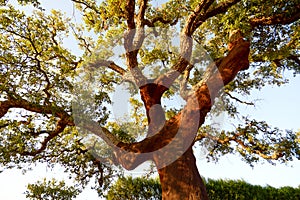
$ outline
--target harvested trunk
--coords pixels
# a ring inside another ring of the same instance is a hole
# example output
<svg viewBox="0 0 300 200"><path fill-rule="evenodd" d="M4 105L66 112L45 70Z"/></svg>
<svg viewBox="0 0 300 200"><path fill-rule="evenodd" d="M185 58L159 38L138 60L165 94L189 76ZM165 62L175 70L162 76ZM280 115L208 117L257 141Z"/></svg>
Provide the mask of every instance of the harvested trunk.
<svg viewBox="0 0 300 200"><path fill-rule="evenodd" d="M223 87L233 80L239 71L248 69L249 63L248 59L250 48L250 43L244 40L237 32L231 40L230 50L227 56L215 63L216 67L209 74L205 80L201 81L193 87L192 91L188 93L186 106L177 115L166 121L162 120L164 116L161 107L154 107L156 104L160 106L160 99L165 89L160 84L150 84L140 88L143 100L146 108L148 120L151 131L147 138L139 142L128 144L120 142L117 146L123 150L115 156L124 168L131 170L146 160L153 160L157 167L162 187L162 198L165 200L207 200L208 198L204 184L197 169L196 162L192 149L192 145L197 134L198 128L204 123L205 117L212 107L215 98ZM154 108L151 113L152 106ZM164 125L161 129L162 123Z"/></svg>
<svg viewBox="0 0 300 200"><path fill-rule="evenodd" d="M171 164L165 167L158 170L159 175L162 188L162 199L165 200L208 200L208 198L205 186L198 171L196 164L196 160L193 154L192 146L184 154Z"/></svg>
<svg viewBox="0 0 300 200"><path fill-rule="evenodd" d="M158 169L159 174L162 187L162 199L167 200L179 199L182 200L208 200L208 198L205 186L198 171L196 164L196 160L193 154L192 147L190 147L184 154L171 164L162 168ZM199 105L199 109L202 114L200 117L200 126L203 124L204 120L203 118L210 109L213 103L214 98L216 97L219 90L225 85L232 81L236 75L241 70L246 70L249 66L248 56L250 43L239 37L238 39L233 41L233 46L228 56L224 58L217 64L218 70L210 76L206 82L206 85L201 85L198 90L195 91L198 98ZM191 127L188 120L184 124ZM190 119L194 119L194 117L187 117ZM189 106L185 109L188 110Z"/></svg>

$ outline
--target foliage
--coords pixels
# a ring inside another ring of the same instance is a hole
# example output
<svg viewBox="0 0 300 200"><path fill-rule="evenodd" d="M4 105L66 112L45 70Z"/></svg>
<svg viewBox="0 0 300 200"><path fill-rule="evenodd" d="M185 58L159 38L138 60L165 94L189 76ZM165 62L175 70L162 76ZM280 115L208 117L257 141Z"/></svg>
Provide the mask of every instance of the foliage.
<svg viewBox="0 0 300 200"><path fill-rule="evenodd" d="M141 177L133 178L131 176L127 177L120 177L109 190L106 197L109 200L137 200L146 199L151 200L161 199L161 187L158 179L148 178Z"/></svg>
<svg viewBox="0 0 300 200"><path fill-rule="evenodd" d="M37 183L27 185L26 197L32 200L59 200L63 199L70 200L75 198L80 192L81 191L72 186L66 186L65 182L63 181L58 182L53 179L48 181L47 182L45 178L42 182L40 181L35 182Z"/></svg>
<svg viewBox="0 0 300 200"><path fill-rule="evenodd" d="M209 197L212 200L283 200L281 199L294 200L299 199L300 195L300 188L286 187L275 188L270 186L264 186L264 187L257 185L252 185L244 181L240 180L216 180L208 179L206 185Z"/></svg>
<svg viewBox="0 0 300 200"><path fill-rule="evenodd" d="M284 199L289 200L298 200L300 196L300 187L296 188L290 187L284 187L276 188L269 186L252 185L242 180L226 180L220 179L216 180L210 179L204 179L205 181L206 187L208 194L210 200L280 200ZM159 190L160 186L158 179L131 178L133 177L122 177L111 187L106 198L110 200L129 199L162 199L160 195L161 190ZM150 189L151 192L147 193Z"/></svg>
<svg viewBox="0 0 300 200"><path fill-rule="evenodd" d="M16 2L1 0L0 12L0 170L16 167L29 170L31 164L41 162L53 167L56 163L65 167L67 173L84 188L91 179L95 180L94 187L102 196L109 187L114 177L122 175L122 170L116 164L115 154L104 145L105 142L130 146L146 136L149 121L146 107L141 97L141 87L129 88L131 112L127 117L127 121L121 123L113 118L111 107L113 103L110 96L122 82L132 82L133 77L126 75L134 68L149 76L149 81L166 74L172 69L179 66L178 48L172 45L169 36L173 34L172 30L184 31L192 37L197 45L205 48L212 60L219 64L230 54L230 46L235 42L228 37L229 33L238 29L242 32L243 39L251 42L249 58L250 65L248 71L240 71L237 75L231 74L232 79L218 94L219 100L212 99L213 105L206 105L204 112L219 114L222 107L230 118L243 120L240 124L235 124L234 130L215 130L211 127L201 127L194 142L202 145L213 144L207 159L218 160L218 157L228 153L237 153L250 165L262 160L273 163L277 161L285 162L300 158L299 134L292 130L283 131L263 121L259 121L242 112L242 105L253 106L255 101L247 102L243 99L250 97L253 90L260 90L268 85L281 86L288 83L288 78L283 75L287 71L296 76L300 73L299 44L300 32L299 27L299 0L272 0L268 1L258 0L210 0L206 1L194 0L172 0L159 4L154 1L129 1L109 0L104 1L90 0L70 0L82 18L78 20L72 15L66 17L61 10L53 10L47 13L42 1L34 0L20 0ZM124 34L125 30L155 26L154 33L160 35L164 32L171 32L155 42L147 41L136 51L114 57L114 46L123 44L119 36ZM108 139L98 144L79 128L75 126L73 99L85 100L90 92L94 92L91 99L97 104L91 106L86 102L82 103L84 110L78 115L93 114L93 119L99 126L95 132L103 129ZM180 96L181 83L188 79L184 89L195 89L204 77L205 71L182 65L182 74L177 82L160 96L164 101ZM181 109L165 107L165 117L169 122L175 116L179 116ZM66 40L74 38L73 42L78 49L69 49ZM26 5L33 5L33 12L22 11ZM193 55L201 53L200 48L196 48ZM86 82L93 82L93 87L88 88ZM77 90L87 92L76 95ZM130 185L133 186L137 183L132 179ZM38 183L47 187L48 183ZM158 138L155 143L164 141ZM82 71L87 76L81 77ZM93 153L98 148L97 156ZM81 50L80 56L77 51Z"/></svg>

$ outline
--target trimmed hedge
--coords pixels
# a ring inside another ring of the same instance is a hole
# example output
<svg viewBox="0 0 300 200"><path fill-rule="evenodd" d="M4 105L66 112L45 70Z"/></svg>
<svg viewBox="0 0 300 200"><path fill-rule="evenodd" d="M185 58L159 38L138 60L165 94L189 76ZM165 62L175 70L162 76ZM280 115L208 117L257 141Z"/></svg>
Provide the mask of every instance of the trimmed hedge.
<svg viewBox="0 0 300 200"><path fill-rule="evenodd" d="M300 187L297 188L289 187L273 188L275 187L267 186L263 187L258 185L252 185L244 181L240 180L221 180L223 179L218 180L207 179L205 182L208 194L210 200L300 200Z"/></svg>

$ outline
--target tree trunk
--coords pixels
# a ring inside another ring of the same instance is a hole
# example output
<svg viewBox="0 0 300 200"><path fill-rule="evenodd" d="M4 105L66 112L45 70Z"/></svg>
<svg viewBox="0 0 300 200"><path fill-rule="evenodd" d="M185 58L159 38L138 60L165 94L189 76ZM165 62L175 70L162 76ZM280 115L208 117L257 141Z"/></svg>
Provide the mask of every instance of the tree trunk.
<svg viewBox="0 0 300 200"><path fill-rule="evenodd" d="M159 175L162 188L162 199L165 200L208 200L208 198L205 186L201 178L196 165L196 160L193 154L192 146L182 155L182 156L171 164L165 167L158 170Z"/></svg>
<svg viewBox="0 0 300 200"><path fill-rule="evenodd" d="M215 97L219 94L221 88L222 88L233 80L239 71L248 69L249 65L248 57L250 50L250 43L242 38L238 33L235 38L231 38L231 43L230 50L227 56L223 58L216 63L216 69L209 73L208 78L194 86L187 99L186 104L182 111L167 121L162 120L164 119L161 107L154 107L160 104L160 99L166 88L158 81L140 88L142 99L145 105L149 124L149 126L153 126L148 137L139 142L131 143L118 142L117 146L120 151L116 151L116 158L121 165L128 170L133 169L146 160L150 159L154 161L157 167L162 187L162 196L164 200L208 200L208 198L204 184L197 169L196 160L193 154L192 145L196 136L198 128L204 123L205 117L210 110L214 102ZM161 80L166 79L170 79L166 76L158 79ZM173 162L172 161L178 157L178 159ZM164 125L161 129L162 123Z"/></svg>

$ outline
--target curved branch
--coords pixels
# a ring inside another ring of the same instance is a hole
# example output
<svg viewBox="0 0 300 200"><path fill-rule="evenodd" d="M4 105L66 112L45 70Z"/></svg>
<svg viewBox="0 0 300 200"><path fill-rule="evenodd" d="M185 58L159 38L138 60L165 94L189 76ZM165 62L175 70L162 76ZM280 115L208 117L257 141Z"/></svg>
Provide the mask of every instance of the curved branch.
<svg viewBox="0 0 300 200"><path fill-rule="evenodd" d="M252 27L253 28L261 25L262 26L279 24L286 25L284 24L289 24L296 21L300 19L300 11L299 13L300 8L300 4L299 4L294 7L295 8L292 12L288 10L285 11L279 14L278 14L268 17L254 18L250 19L250 23Z"/></svg>
<svg viewBox="0 0 300 200"><path fill-rule="evenodd" d="M233 48L228 55L217 63L218 70L210 76L206 82L201 82L201 85L196 85L188 96L186 105L182 111L167 121L162 129L157 133L150 137L146 138L142 141L130 144L120 143L117 145L122 149L129 152L128 155L123 155L119 158L121 163L126 163L127 166L136 166L137 162L140 162L140 159L146 159L138 156L144 153L154 152L162 148L171 143L175 136L177 137L179 128L186 127L186 132L181 133L183 138L196 137L188 130L192 127L198 129L204 122L206 114L210 111L212 105L215 97L217 96L220 89L235 78L236 74L241 70L247 69L249 66L248 56L250 51L250 43L240 39L233 47ZM197 103L191 98L196 94ZM195 116L199 113L201 113L199 119ZM182 145L175 142L175 145ZM181 121L187 119L189 120L183 122ZM200 121L195 122L195 118ZM195 108L195 103L197 104Z"/></svg>
<svg viewBox="0 0 300 200"><path fill-rule="evenodd" d="M48 134L49 134L44 140L41 144L41 147L39 149L31 151L25 151L20 154L23 156L34 156L41 153L42 152L47 148L47 145L50 140L57 136L62 132L63 132L66 127L68 123L69 122L62 120L64 119L60 119L57 123L55 130L49 132Z"/></svg>
<svg viewBox="0 0 300 200"><path fill-rule="evenodd" d="M209 7L214 1L215 0L209 0L207 3L207 0L203 0L193 11L194 12L190 14L187 19L186 24L183 30L183 33L187 35L187 36L191 36L195 30L195 24L198 18L198 21L200 17L204 17L203 16L201 13L202 11L206 11Z"/></svg>
<svg viewBox="0 0 300 200"><path fill-rule="evenodd" d="M286 59L289 60L293 61L294 62L300 66L300 61L299 56L294 55L290 54L292 55L287 55L289 56L281 58L277 58L273 60L270 61L274 62L278 67L283 67L282 61ZM252 58L254 62L259 62L263 63L264 62L269 62L267 61L266 60L261 57L263 56L253 56Z"/></svg>
<svg viewBox="0 0 300 200"><path fill-rule="evenodd" d="M225 2L223 2L219 4L214 8L209 9L210 5L210 4L204 8L208 9L207 11L205 10L204 14L201 15L200 12L195 12L195 16L191 26L190 25L190 29L189 33L192 35L201 24L206 20L210 18L219 14L225 13L229 8L241 1L242 0L228 0ZM208 3L210 3L209 1Z"/></svg>
<svg viewBox="0 0 300 200"><path fill-rule="evenodd" d="M104 127L100 127L98 123L94 121L90 120L85 120L85 121L80 123L80 122L76 124L77 127L85 129L98 136L102 138L109 146L113 147L118 146L121 142L118 138L107 129Z"/></svg>
<svg viewBox="0 0 300 200"><path fill-rule="evenodd" d="M2 118L8 111L10 107L10 101L6 100L7 101L1 101L0 104L0 118Z"/></svg>
<svg viewBox="0 0 300 200"><path fill-rule="evenodd" d="M225 94L227 94L230 98L235 100L240 103L253 106L256 105L252 102L249 102L243 101L236 97L232 96L229 92L225 92Z"/></svg>
<svg viewBox="0 0 300 200"><path fill-rule="evenodd" d="M207 19L211 17L215 16L219 14L225 13L229 8L241 1L242 0L229 0L225 2L223 2L221 3L214 8L208 10L206 14L205 13L205 18Z"/></svg>
<svg viewBox="0 0 300 200"><path fill-rule="evenodd" d="M103 127L99 127L99 124L93 121L86 122L82 124L75 124L72 117L62 108L57 106L51 105L41 105L32 103L20 98L16 99L9 96L9 100L4 101L0 101L0 118L6 114L10 108L22 108L29 111L39 113L46 114L50 114L56 117L60 118L57 123L55 130L48 132L49 134L42 143L42 146L37 150L30 152L23 152L22 155L28 155L33 156L38 154L45 150L49 141L55 137L60 133L68 126L75 126L82 127L101 137L107 144L113 147L119 145L120 141L111 133L107 129ZM43 131L39 133L47 133Z"/></svg>
<svg viewBox="0 0 300 200"><path fill-rule="evenodd" d="M208 1L204 0L202 3L197 6L193 12L188 18L186 24L182 32L185 34L186 38L187 38L192 35L197 28L207 19L216 15L219 14L226 12L230 7L236 4L242 0L229 0L218 5L215 8L208 10L211 5L214 1ZM179 60L172 68L169 72L157 78L155 82L162 85L167 86L171 85L178 76L185 70L188 65L189 56L187 55L183 55L184 58L180 58ZM181 47L181 51L183 51L187 52L191 50L191 46L187 45L190 41L185 41L185 47ZM202 13L204 12L205 14Z"/></svg>
<svg viewBox="0 0 300 200"><path fill-rule="evenodd" d="M191 131L191 127L197 129L200 125L204 123L205 117L212 105L214 97L216 96L223 84L214 84L222 81L227 84L229 82L235 77L238 71L247 68L249 50L249 46L248 42L240 41L233 48L229 53L227 57L223 58L218 66L220 73L215 73L204 83L199 87L194 88L190 95L196 96L196 101L188 95L186 107L178 114L166 122L164 127L157 133L150 137L146 138L140 142L126 144L121 142L112 134L107 129L100 127L99 129L99 124L95 122L87 123L83 123L83 128L87 129L95 134L100 136L104 140L111 146L117 146L116 151L117 156L116 157L123 166L130 168L135 166L146 160L151 159L152 155L147 153L161 149L171 142L173 144L172 148L177 148L185 144L179 143L181 142L185 143L187 138L191 138L193 142L195 135ZM31 103L23 99L10 97L10 99L1 103L2 113L13 107L18 108L23 108L30 111L41 113L51 114L58 117L62 120L56 130L45 139L44 146L59 132L63 130L66 125L74 126L75 124L71 116L60 107L51 105L42 105ZM178 129L185 129L179 134L180 140L173 141L174 136L178 137ZM128 154L118 154L118 147L128 152ZM194 115L198 116L201 113L199 118L194 116ZM195 104L198 104L195 109ZM143 154L144 152L148 157Z"/></svg>
<svg viewBox="0 0 300 200"><path fill-rule="evenodd" d="M108 67L109 68L122 75L124 75L127 71L118 65L113 62L113 61L102 60L98 60L92 63L90 63L90 66L96 68L102 66Z"/></svg>
<svg viewBox="0 0 300 200"><path fill-rule="evenodd" d="M22 108L29 111L33 112L46 114L50 114L61 119L65 119L63 120L67 122L67 125L74 126L74 123L72 117L62 108L57 106L51 105L42 105L34 103L29 102L26 100L20 98L16 98L9 96L9 99L5 101L1 101L0 104L1 109L0 110L0 117L2 117L7 113L10 108Z"/></svg>
<svg viewBox="0 0 300 200"><path fill-rule="evenodd" d="M70 0L73 1L75 3L81 4L92 10L96 13L100 15L103 14L99 11L100 10L96 8L95 5L91 5L84 1L74 0Z"/></svg>

